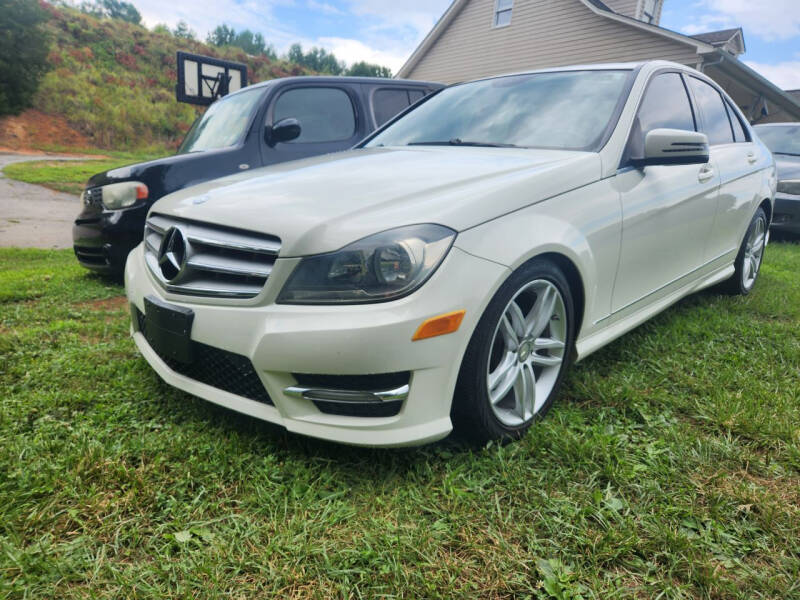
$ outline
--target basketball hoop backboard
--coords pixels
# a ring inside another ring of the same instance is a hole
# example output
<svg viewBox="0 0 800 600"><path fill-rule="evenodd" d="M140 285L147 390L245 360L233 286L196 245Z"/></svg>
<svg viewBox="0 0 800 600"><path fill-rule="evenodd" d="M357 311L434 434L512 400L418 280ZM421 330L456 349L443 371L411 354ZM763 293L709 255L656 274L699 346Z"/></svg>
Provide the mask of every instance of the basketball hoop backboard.
<svg viewBox="0 0 800 600"><path fill-rule="evenodd" d="M247 86L247 68L244 64L178 51L177 56L177 67L178 81L176 89L176 97L179 102L201 105L209 105L219 98Z"/></svg>

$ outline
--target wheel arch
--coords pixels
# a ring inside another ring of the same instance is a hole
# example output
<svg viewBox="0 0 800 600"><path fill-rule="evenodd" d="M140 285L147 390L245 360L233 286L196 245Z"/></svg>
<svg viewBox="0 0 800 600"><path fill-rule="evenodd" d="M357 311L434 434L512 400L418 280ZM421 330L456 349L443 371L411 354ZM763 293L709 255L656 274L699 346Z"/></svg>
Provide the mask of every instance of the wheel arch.
<svg viewBox="0 0 800 600"><path fill-rule="evenodd" d="M531 258L528 262L535 260L545 260L554 263L562 272L566 278L572 295L575 321L576 323L574 339L578 338L583 322L585 310L586 296L584 284L580 271L577 266L570 258L563 254L551 251L539 254Z"/></svg>
<svg viewBox="0 0 800 600"><path fill-rule="evenodd" d="M768 226L772 223L773 209L772 201L768 198L764 198L758 207L762 208L764 210L767 218L767 224Z"/></svg>

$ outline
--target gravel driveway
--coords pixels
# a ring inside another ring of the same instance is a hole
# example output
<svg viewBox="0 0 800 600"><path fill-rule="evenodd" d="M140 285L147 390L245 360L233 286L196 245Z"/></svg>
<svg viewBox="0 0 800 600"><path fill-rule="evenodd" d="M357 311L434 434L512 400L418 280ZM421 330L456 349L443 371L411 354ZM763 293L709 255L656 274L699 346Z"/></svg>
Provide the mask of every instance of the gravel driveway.
<svg viewBox="0 0 800 600"><path fill-rule="evenodd" d="M30 155L0 154L0 246L5 247L68 248L72 247L71 227L74 219L80 211L80 201L78 196L53 191L40 186L29 184L8 179L1 173L4 167L15 162L34 160L85 160L87 159L52 155Z"/></svg>

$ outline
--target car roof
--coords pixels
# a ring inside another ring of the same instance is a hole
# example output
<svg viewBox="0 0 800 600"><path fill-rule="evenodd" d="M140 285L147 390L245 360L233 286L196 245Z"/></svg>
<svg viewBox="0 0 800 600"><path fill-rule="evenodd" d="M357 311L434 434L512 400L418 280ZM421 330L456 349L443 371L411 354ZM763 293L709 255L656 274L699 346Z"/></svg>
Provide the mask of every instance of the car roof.
<svg viewBox="0 0 800 600"><path fill-rule="evenodd" d="M800 126L800 122L777 122L775 123L765 123L753 125L753 127L759 128L770 127L781 126L785 127L787 126L791 126L795 127Z"/></svg>
<svg viewBox="0 0 800 600"><path fill-rule="evenodd" d="M503 77L519 75L581 71L633 70L648 66L654 68L671 68L689 71L695 71L692 68L682 64L663 60L651 60L649 61L642 61L611 63L598 63L571 65L507 73L483 77L463 82L488 80Z"/></svg>
<svg viewBox="0 0 800 600"><path fill-rule="evenodd" d="M264 88L296 82L312 82L317 84L324 83L346 83L365 84L385 86L395 86L410 85L439 88L444 87L444 84L435 82L415 80L374 77L348 76L291 76L268 80L250 85L242 88L227 95L230 96L243 92L259 88Z"/></svg>

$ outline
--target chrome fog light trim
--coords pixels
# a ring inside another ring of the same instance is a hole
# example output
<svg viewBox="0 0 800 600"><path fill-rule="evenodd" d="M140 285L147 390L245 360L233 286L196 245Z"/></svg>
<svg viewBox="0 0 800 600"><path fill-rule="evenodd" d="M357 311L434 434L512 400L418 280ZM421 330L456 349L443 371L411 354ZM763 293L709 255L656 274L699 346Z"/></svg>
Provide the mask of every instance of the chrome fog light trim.
<svg viewBox="0 0 800 600"><path fill-rule="evenodd" d="M312 388L297 386L291 386L284 389L284 394L291 397L300 398L308 400L348 404L359 403L378 403L404 401L409 395L409 384L394 389L379 391L368 391Z"/></svg>

